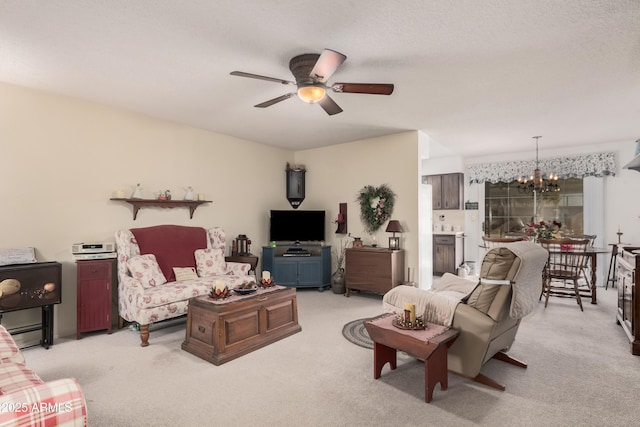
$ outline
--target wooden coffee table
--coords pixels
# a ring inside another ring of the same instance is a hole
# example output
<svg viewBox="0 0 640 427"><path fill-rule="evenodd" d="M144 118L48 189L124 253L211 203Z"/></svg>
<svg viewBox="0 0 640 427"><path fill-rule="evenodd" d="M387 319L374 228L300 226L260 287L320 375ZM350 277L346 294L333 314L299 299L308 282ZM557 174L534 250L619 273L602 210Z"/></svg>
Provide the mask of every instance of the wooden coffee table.
<svg viewBox="0 0 640 427"><path fill-rule="evenodd" d="M424 361L425 377L425 402L429 403L432 399L434 387L440 381L441 390L447 390L448 384L447 350L457 338L459 334L458 330L430 323L427 323L427 330L406 330L398 328L391 324L396 314L389 314L364 322L365 327L374 343L374 379L380 378L382 369L385 364L389 362L391 370L397 369L396 350L404 351Z"/></svg>
<svg viewBox="0 0 640 427"><path fill-rule="evenodd" d="M222 364L291 335L302 330L298 322L296 289L279 286L273 286L245 296L235 294L224 300L215 300L206 295L190 299L188 311L186 334L182 349L216 365Z"/></svg>

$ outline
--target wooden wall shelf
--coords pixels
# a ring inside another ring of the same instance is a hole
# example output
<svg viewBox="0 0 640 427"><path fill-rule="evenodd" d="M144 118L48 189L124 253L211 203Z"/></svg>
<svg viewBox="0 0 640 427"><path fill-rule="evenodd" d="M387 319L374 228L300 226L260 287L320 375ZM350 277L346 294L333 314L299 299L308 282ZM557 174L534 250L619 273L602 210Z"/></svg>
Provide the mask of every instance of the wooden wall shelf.
<svg viewBox="0 0 640 427"><path fill-rule="evenodd" d="M165 208L188 207L190 212L190 217L192 220L195 209L200 205L206 203L210 203L213 201L203 200L168 200L146 199L111 198L112 201L123 201L133 205L133 220L136 220L138 211L142 207L156 207Z"/></svg>

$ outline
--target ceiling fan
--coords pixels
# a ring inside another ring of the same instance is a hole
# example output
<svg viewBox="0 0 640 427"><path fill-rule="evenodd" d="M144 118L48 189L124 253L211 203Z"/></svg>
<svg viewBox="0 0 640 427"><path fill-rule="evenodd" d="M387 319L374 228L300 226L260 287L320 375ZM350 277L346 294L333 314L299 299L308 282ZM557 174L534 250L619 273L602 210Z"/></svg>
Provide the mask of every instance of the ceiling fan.
<svg viewBox="0 0 640 427"><path fill-rule="evenodd" d="M293 57L288 64L296 82L233 70L232 75L269 81L289 85L297 85L297 91L285 94L256 105L259 108L265 108L297 95L303 101L309 103L318 103L330 116L343 111L327 93L328 88L337 93L351 93L389 95L394 91L394 84L352 83L334 83L327 86L327 81L342 63L346 60L346 56L338 52L325 48L321 54L304 54Z"/></svg>

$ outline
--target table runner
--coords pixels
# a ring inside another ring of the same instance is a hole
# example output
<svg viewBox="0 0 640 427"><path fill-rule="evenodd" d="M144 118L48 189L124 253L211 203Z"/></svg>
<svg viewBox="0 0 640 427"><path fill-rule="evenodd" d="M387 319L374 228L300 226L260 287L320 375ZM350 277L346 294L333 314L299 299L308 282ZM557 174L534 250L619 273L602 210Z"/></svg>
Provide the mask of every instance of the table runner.
<svg viewBox="0 0 640 427"><path fill-rule="evenodd" d="M426 322L427 328L423 330L410 330L398 328L392 324L393 319L399 315L395 313L387 313L366 322L384 329L390 329L404 335L410 336L416 339L428 342L434 338L448 331L450 328L437 324Z"/></svg>
<svg viewBox="0 0 640 427"><path fill-rule="evenodd" d="M243 295L236 293L232 290L230 290L230 297L223 299L214 299L207 295L197 297L205 302L218 305L226 304L259 295L267 294L281 289L285 289L288 287L276 285L268 288L261 288L259 287L257 291L252 293Z"/></svg>

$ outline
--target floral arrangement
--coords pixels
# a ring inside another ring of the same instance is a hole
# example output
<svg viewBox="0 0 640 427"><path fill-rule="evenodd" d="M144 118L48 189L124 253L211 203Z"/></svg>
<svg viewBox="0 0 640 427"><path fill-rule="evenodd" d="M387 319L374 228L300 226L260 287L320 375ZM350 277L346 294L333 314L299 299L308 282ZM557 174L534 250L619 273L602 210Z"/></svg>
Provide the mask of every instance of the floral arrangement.
<svg viewBox="0 0 640 427"><path fill-rule="evenodd" d="M346 252L346 249L348 245L348 239L342 239L340 243L341 247L339 251L335 246L333 252L336 262L336 272L340 271L344 269L344 265ZM349 238L351 235L349 232Z"/></svg>
<svg viewBox="0 0 640 427"><path fill-rule="evenodd" d="M556 232L561 228L562 224L554 219L551 223L547 223L542 220L539 223L531 222L527 228L525 232L529 235L535 235L537 239L551 239Z"/></svg>
<svg viewBox="0 0 640 427"><path fill-rule="evenodd" d="M365 231L372 233L377 231L391 216L395 201L395 193L385 183L377 188L369 185L362 188L359 193L357 200L359 201L361 210L361 219L365 227Z"/></svg>

